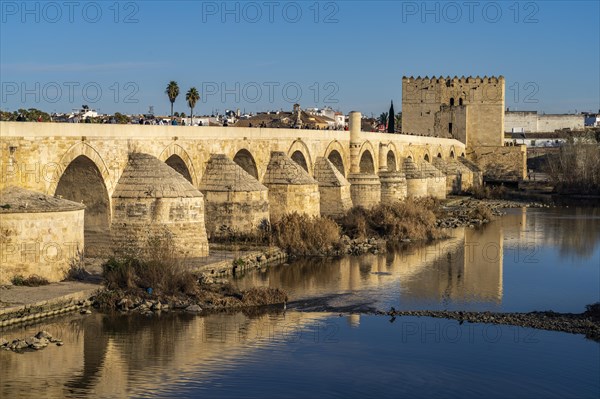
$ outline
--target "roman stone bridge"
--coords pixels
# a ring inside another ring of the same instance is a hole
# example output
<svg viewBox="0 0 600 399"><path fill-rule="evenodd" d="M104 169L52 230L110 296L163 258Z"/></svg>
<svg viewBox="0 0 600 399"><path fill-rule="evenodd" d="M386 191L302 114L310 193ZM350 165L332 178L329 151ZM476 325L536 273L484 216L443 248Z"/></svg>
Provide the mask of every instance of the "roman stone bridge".
<svg viewBox="0 0 600 399"><path fill-rule="evenodd" d="M0 191L13 186L50 196L85 204L85 235L86 251L91 244L103 248L110 245L111 233L116 224L127 237L136 234L130 230L135 217L144 217L149 224L157 218L170 222L202 217L201 230L208 229L208 235L214 234L221 223L247 232L258 225L261 219L273 220L287 212L298 211L313 215L339 216L353 205L371 206L380 201L402 200L408 195L428 195L443 196L454 188L457 178L446 181L446 176L463 177L462 189L469 186L465 178L469 172L465 155L465 145L457 140L396 134L360 132L360 113L355 112L350 115L350 131L216 127L0 122L1 172ZM165 201L172 197L172 202L161 207L139 201L142 196ZM127 238L112 233L112 241ZM180 198L188 198L183 206ZM198 236L193 232L189 232L189 237ZM206 254L200 249L195 255ZM173 169L180 173L172 177Z"/></svg>
<svg viewBox="0 0 600 399"><path fill-rule="evenodd" d="M358 147L357 170L352 170L351 138L349 131L216 127L87 124L0 122L2 179L0 189L13 184L54 196L61 177L69 167L81 170L92 169L97 172L109 202L115 186L127 164L129 152L138 152L150 154L165 162L185 176L194 186L198 187L211 154L223 154L233 160L258 181L263 181L273 151L282 151L313 176L317 157L326 157L347 177L352 173L374 173L400 170L403 159L409 157L416 161L430 161L435 157L446 159L464 156L466 146L457 140L396 134L359 132L352 145ZM84 187L95 184L98 179L82 180L76 183Z"/></svg>

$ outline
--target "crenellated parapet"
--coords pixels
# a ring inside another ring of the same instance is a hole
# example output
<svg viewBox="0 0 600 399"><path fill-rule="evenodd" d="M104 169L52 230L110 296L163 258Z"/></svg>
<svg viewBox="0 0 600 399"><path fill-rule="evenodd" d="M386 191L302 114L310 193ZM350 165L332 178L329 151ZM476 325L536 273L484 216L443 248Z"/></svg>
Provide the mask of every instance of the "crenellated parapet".
<svg viewBox="0 0 600 399"><path fill-rule="evenodd" d="M499 146L503 145L505 97L505 80L503 76L476 76L464 76L402 77L402 133L457 139L469 146L475 146L486 145Z"/></svg>

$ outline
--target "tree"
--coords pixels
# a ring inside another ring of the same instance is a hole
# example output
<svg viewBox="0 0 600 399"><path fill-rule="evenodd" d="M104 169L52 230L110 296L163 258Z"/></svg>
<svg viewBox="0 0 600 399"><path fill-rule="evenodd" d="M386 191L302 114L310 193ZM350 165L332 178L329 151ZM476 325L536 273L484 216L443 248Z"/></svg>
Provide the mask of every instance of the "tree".
<svg viewBox="0 0 600 399"><path fill-rule="evenodd" d="M179 88L177 82L173 81L170 81L167 87L165 92L168 96L171 104L171 115L173 118L173 109L174 103L179 94Z"/></svg>
<svg viewBox="0 0 600 399"><path fill-rule="evenodd" d="M193 110L197 101L201 98L200 97L199 93L195 87L191 87L186 94L186 100L191 111L190 114L190 119L192 122L193 114Z"/></svg>
<svg viewBox="0 0 600 399"><path fill-rule="evenodd" d="M388 133L395 133L395 114L393 105L393 101L391 101L391 105L389 111L389 118L387 130Z"/></svg>
<svg viewBox="0 0 600 399"><path fill-rule="evenodd" d="M403 130L401 129L402 123L402 113L400 112L396 114L395 119L396 131L400 132Z"/></svg>
<svg viewBox="0 0 600 399"><path fill-rule="evenodd" d="M388 113L386 112L382 112L384 113L381 113L378 119L379 124L381 124L386 125L387 123L388 117Z"/></svg>
<svg viewBox="0 0 600 399"><path fill-rule="evenodd" d="M117 124L126 124L130 123L130 119L129 117L118 112L117 111L114 115L114 118Z"/></svg>

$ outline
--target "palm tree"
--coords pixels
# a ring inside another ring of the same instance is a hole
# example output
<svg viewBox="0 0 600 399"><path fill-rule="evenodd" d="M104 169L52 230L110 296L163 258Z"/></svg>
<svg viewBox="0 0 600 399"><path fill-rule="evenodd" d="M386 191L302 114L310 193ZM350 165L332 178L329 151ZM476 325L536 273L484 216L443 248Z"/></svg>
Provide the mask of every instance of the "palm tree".
<svg viewBox="0 0 600 399"><path fill-rule="evenodd" d="M378 119L379 124L386 125L387 125L388 113L386 112L382 112L384 113L381 113Z"/></svg>
<svg viewBox="0 0 600 399"><path fill-rule="evenodd" d="M170 81L167 87L165 92L168 96L171 103L171 117L173 117L173 106L175 101L179 94L179 88L177 82L173 81Z"/></svg>
<svg viewBox="0 0 600 399"><path fill-rule="evenodd" d="M400 112L396 114L395 119L396 131L401 132L402 117L402 113Z"/></svg>
<svg viewBox="0 0 600 399"><path fill-rule="evenodd" d="M186 94L186 100L191 111L190 114L190 125L192 125L193 121L193 110L197 101L200 99L200 95L196 88L192 87L193 88L190 88Z"/></svg>

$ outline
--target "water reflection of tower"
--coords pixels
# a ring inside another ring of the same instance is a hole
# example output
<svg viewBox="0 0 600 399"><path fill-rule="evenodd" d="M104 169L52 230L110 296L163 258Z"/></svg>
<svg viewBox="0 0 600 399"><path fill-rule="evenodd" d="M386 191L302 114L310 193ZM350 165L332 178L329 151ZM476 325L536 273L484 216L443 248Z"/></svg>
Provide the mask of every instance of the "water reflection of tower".
<svg viewBox="0 0 600 399"><path fill-rule="evenodd" d="M465 228L464 263L463 279L464 293L475 300L493 301L499 303L502 301L503 289L503 264L504 236L502 224L498 222L493 222L480 229L469 228Z"/></svg>
<svg viewBox="0 0 600 399"><path fill-rule="evenodd" d="M399 264L401 279L401 294L404 301L431 301L440 303L455 302L485 302L498 303L502 301L503 285L503 234L501 224L494 222L481 228L461 228L448 231L451 237L435 244L412 249L411 252L402 254L395 262Z"/></svg>

